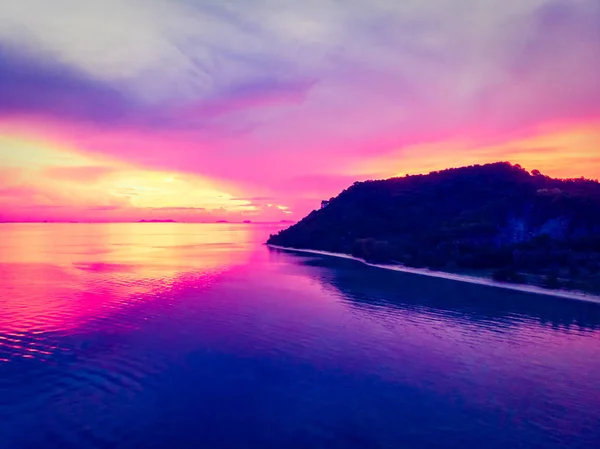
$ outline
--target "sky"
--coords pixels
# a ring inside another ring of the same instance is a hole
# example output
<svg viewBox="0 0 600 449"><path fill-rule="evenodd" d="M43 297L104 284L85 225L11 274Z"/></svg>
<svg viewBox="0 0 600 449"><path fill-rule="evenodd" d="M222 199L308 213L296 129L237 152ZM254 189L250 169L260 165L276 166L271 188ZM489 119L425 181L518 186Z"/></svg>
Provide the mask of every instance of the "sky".
<svg viewBox="0 0 600 449"><path fill-rule="evenodd" d="M180 221L244 220L261 221L297 220L357 180L386 178L478 163L508 161L554 176L600 178L600 0L101 0L21 0L0 2L0 221L135 221L143 219L172 219Z"/></svg>

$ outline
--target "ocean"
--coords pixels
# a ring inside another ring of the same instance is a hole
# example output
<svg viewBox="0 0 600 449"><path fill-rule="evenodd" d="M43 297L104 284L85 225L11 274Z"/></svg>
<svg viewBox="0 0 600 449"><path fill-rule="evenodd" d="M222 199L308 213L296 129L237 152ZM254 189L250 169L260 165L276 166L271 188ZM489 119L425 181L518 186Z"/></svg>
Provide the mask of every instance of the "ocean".
<svg viewBox="0 0 600 449"><path fill-rule="evenodd" d="M330 448L498 448L589 449L600 447L600 305L379 269L353 261L312 254L293 254L266 247L263 242L283 224L209 224L139 223L135 224L0 224L0 449L128 448Z"/></svg>

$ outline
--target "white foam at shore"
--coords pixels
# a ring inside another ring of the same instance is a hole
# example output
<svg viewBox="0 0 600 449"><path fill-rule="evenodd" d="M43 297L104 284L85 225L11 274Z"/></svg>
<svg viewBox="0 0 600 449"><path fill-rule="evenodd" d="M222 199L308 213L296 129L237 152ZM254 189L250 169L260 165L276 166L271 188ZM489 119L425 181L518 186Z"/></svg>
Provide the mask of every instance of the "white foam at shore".
<svg viewBox="0 0 600 449"><path fill-rule="evenodd" d="M541 287L524 284L513 284L500 282L490 279L473 276L436 271L427 269L413 268L400 265L378 264L369 263L363 259L346 254L325 251L305 249L300 249L268 244L269 247L287 251L307 253L349 259L354 260L373 267L389 270L428 276L433 277L488 286L536 294L590 302L600 303L600 296L588 294L576 291L556 290L545 289Z"/></svg>

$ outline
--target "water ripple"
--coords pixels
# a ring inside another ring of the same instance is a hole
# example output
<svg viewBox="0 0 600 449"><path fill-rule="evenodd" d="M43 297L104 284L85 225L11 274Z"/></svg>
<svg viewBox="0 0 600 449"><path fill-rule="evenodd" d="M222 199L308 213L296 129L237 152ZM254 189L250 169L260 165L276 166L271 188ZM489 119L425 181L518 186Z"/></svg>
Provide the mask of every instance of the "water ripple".
<svg viewBox="0 0 600 449"><path fill-rule="evenodd" d="M0 448L269 447L387 448L408 447L564 448L589 449L600 439L600 306L378 270L349 261L271 253L259 244L271 229L249 226L120 225L22 226L3 230L10 238L0 244L0 411Z"/></svg>

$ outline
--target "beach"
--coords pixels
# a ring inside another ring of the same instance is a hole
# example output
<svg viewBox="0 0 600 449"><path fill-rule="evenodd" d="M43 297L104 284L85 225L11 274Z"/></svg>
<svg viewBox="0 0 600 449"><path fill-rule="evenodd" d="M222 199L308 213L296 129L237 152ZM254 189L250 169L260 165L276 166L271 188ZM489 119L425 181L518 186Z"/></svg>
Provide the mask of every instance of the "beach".
<svg viewBox="0 0 600 449"><path fill-rule="evenodd" d="M537 286L525 284L499 282L492 279L481 277L437 271L423 268L414 268L393 264L376 264L368 262L365 260L348 254L308 249L300 249L268 244L271 248L287 251L320 255L354 260L369 266L389 270L451 280L523 292L589 302L600 303L600 296L577 291L563 290L562 289L552 290Z"/></svg>

